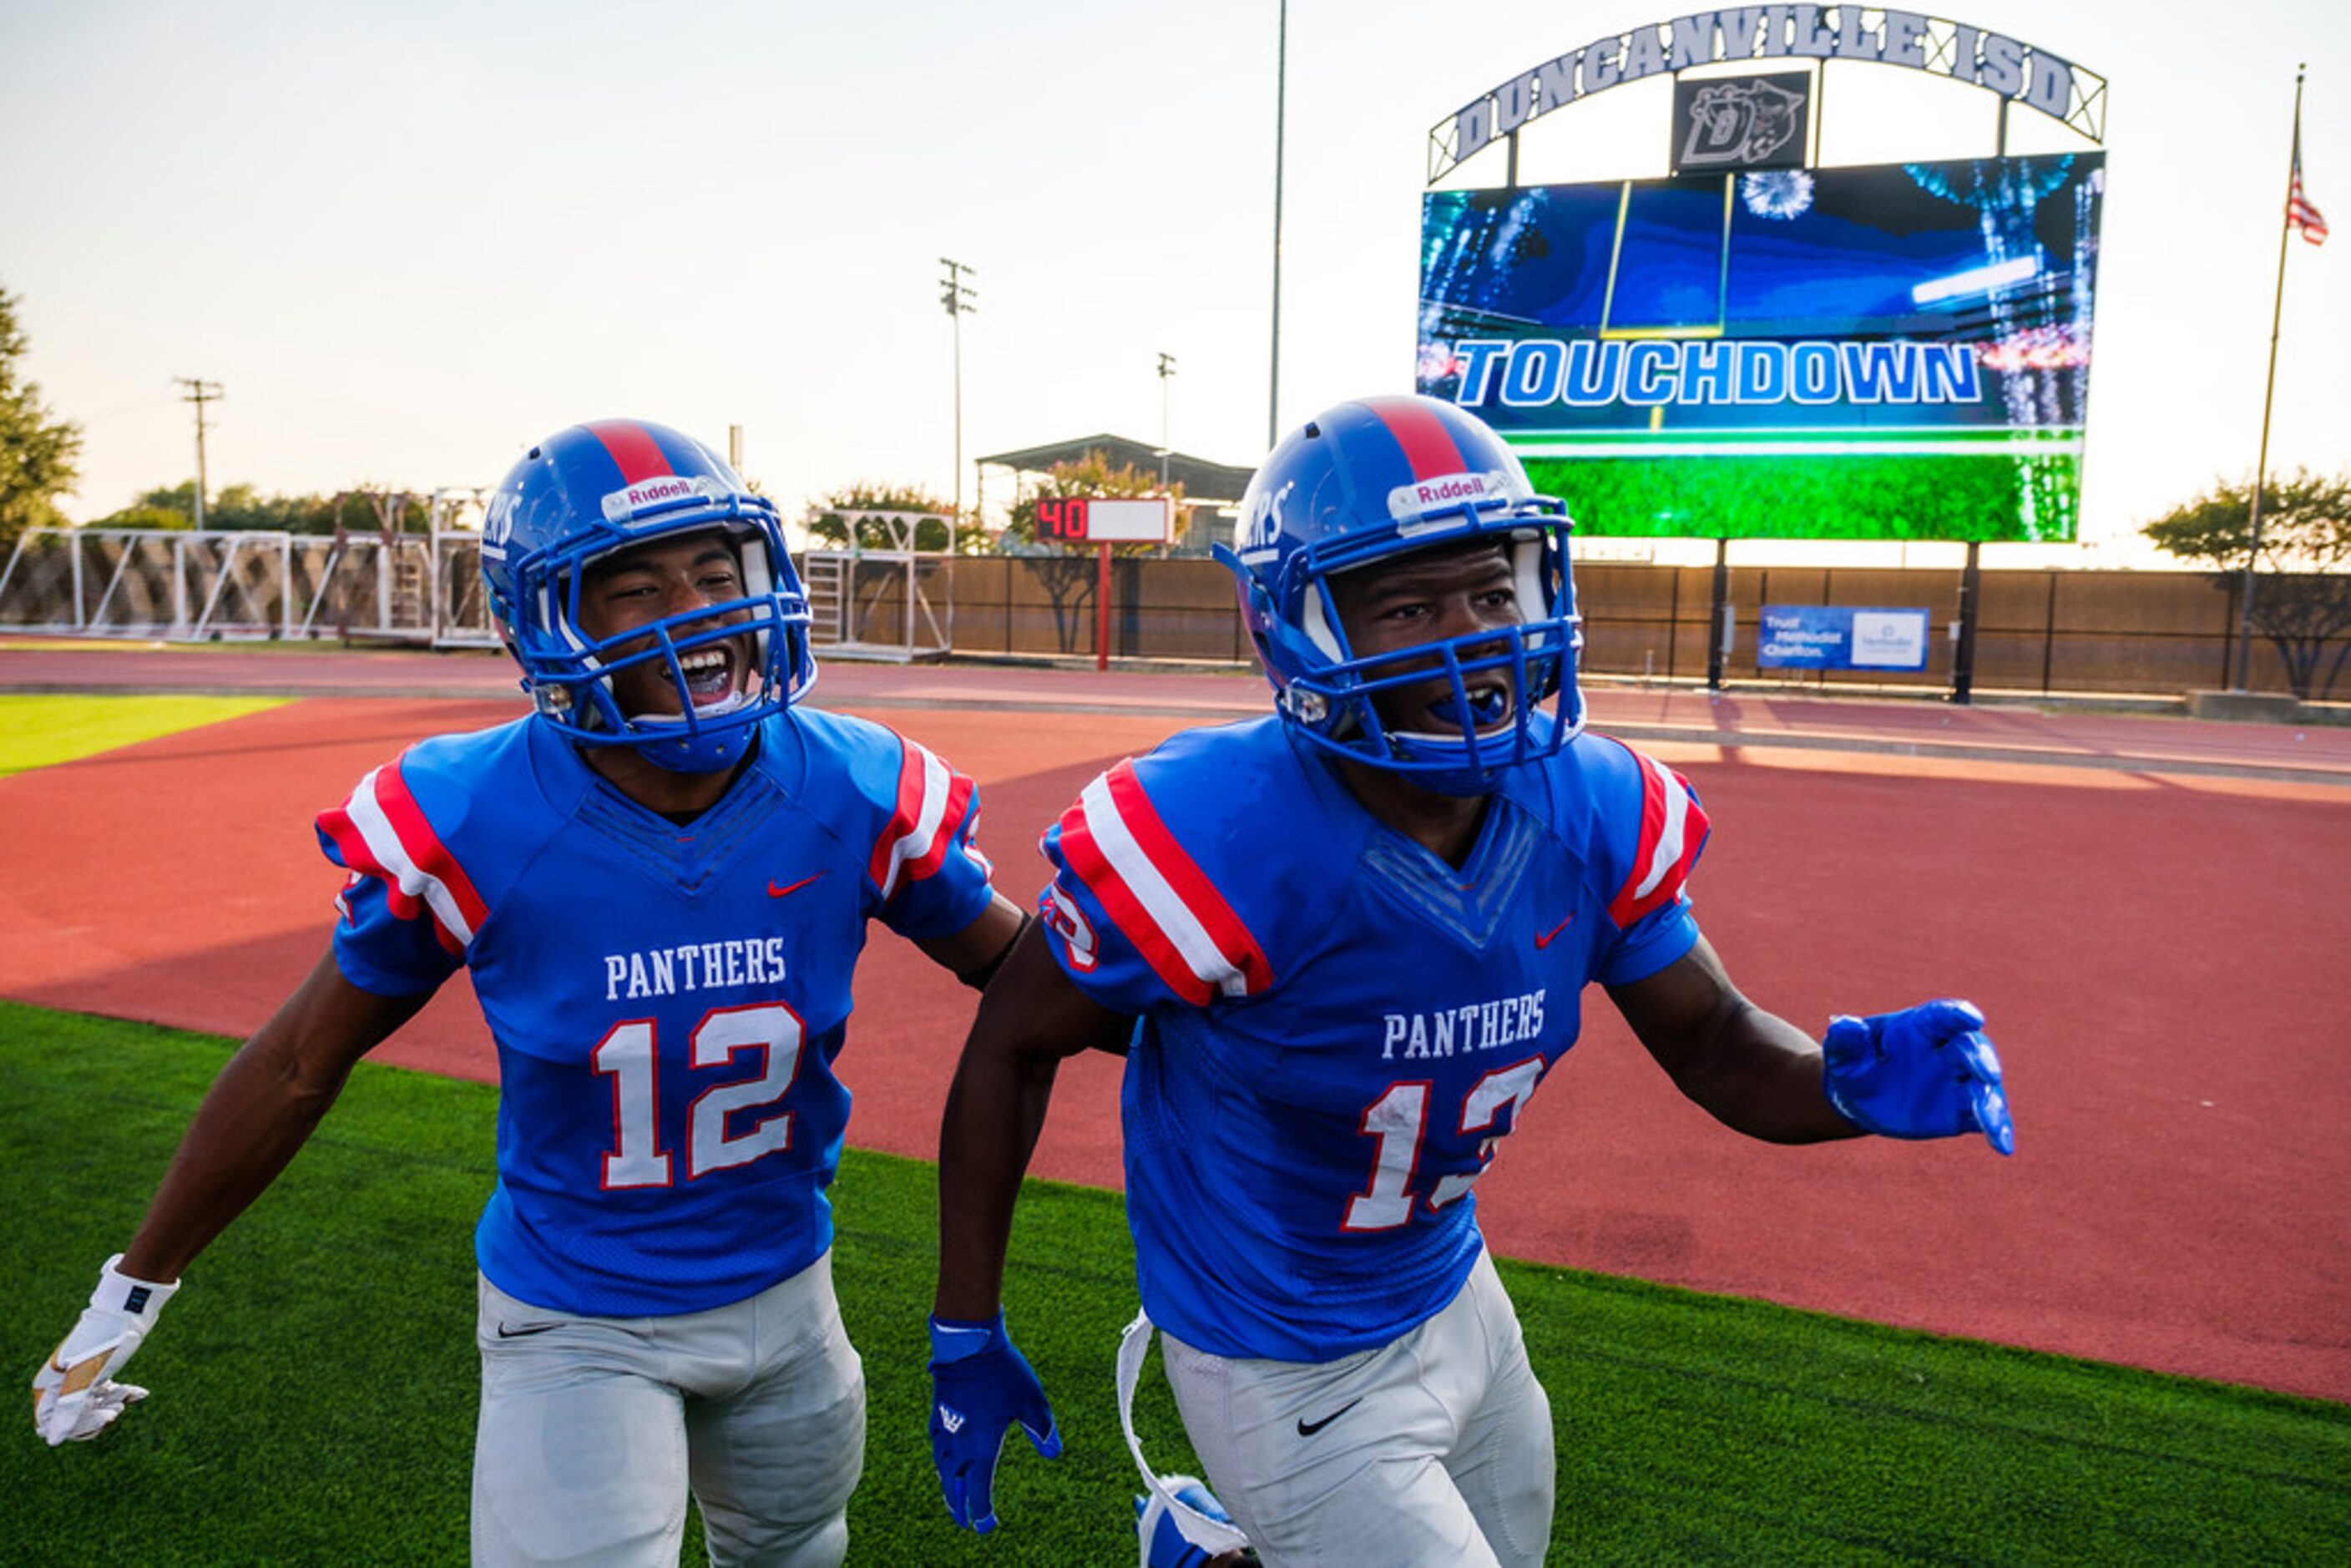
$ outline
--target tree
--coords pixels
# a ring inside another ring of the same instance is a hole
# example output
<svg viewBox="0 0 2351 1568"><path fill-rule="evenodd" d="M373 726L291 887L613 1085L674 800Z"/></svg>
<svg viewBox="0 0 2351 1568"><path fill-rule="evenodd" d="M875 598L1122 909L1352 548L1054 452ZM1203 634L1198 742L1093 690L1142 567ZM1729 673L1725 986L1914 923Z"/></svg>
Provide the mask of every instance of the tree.
<svg viewBox="0 0 2351 1568"><path fill-rule="evenodd" d="M915 526L914 549L972 554L980 552L988 541L986 528L973 518L957 519L950 541L947 520L954 516L954 507L918 488L898 488L862 479L810 504L803 522L812 542L823 548L846 549L852 547L852 531L845 513L858 511L893 511L923 514L923 519ZM882 519L868 518L859 521L856 548L868 550L905 549L899 536Z"/></svg>
<svg viewBox="0 0 2351 1568"><path fill-rule="evenodd" d="M329 504L317 496L262 496L252 484L239 483L225 486L205 507L206 528L239 531L330 532L334 524Z"/></svg>
<svg viewBox="0 0 2351 1568"><path fill-rule="evenodd" d="M2298 469L2290 478L2266 482L2261 492L2261 535L2252 600L2252 626L2277 648L2295 695L2305 700L2330 693L2351 652L2351 473L2325 477ZM2218 482L2204 496L2143 527L2140 532L2168 554L2211 568L2215 581L2225 587L2240 581L2253 553L2251 484Z"/></svg>
<svg viewBox="0 0 2351 1568"><path fill-rule="evenodd" d="M249 483L226 485L205 507L206 529L226 531L281 531L298 534L331 535L339 519L350 532L375 533L382 527L371 497L382 493L377 489L348 491L331 498L316 496L263 496ZM95 521L94 528L185 529L193 528L194 482L192 478L176 486L147 491L129 507Z"/></svg>
<svg viewBox="0 0 2351 1568"><path fill-rule="evenodd" d="M0 290L0 550L11 546L27 528L61 526L66 522L54 499L75 486L82 438L78 425L55 419L40 400L37 384L20 379L17 362L29 346L16 321L16 299Z"/></svg>

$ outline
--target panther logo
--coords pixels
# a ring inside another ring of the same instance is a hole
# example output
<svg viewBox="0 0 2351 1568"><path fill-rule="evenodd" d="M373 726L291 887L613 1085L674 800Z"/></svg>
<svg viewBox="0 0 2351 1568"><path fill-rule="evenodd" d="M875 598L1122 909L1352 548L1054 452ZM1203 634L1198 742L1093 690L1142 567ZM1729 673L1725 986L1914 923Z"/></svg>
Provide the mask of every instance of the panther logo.
<svg viewBox="0 0 2351 1568"><path fill-rule="evenodd" d="M1797 133L1796 113L1805 96L1759 78L1708 83L1700 89L1690 102L1688 132L1680 161L1681 167L1731 164L1750 167L1772 156Z"/></svg>

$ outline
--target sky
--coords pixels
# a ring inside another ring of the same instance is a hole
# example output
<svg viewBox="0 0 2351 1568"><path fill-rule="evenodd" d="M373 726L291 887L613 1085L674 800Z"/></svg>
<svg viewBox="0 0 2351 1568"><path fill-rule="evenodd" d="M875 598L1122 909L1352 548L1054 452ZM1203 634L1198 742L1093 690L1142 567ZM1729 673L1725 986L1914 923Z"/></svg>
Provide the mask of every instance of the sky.
<svg viewBox="0 0 2351 1568"><path fill-rule="evenodd" d="M0 287L16 297L44 402L86 432L71 517L86 522L194 474L194 415L174 377L215 382L207 477L274 494L490 486L534 439L582 418L651 417L724 446L740 425L745 470L787 509L861 480L977 498L976 456L1108 431L1241 466L1266 451L1273 384L1278 0L1012 0L994 5L867 0L862 5L385 0L0 1ZM2306 189L2340 231L2351 224L2351 7L2334 0L2243 0L2227 6L2096 0L1972 0L1938 13L2043 47L2106 78L2108 170L2084 497L2085 559L2129 559L2137 526L2256 460L2297 60L2311 68L2303 124ZM1431 127L1508 78L1605 34L1684 14L1690 5L1290 0L1280 133L1279 424L1285 430L1340 399L1412 386L1419 214ZM2323 248L2291 245L2270 466L2351 467L2351 232ZM1896 68L1857 68L1826 161L1870 162L1988 151L1992 96ZM1558 110L1525 129L1521 181L1664 173L1663 78ZM939 304L942 257L967 265L976 310L952 320ZM2012 152L2085 145L2020 108ZM1445 183L1500 183L1499 150Z"/></svg>

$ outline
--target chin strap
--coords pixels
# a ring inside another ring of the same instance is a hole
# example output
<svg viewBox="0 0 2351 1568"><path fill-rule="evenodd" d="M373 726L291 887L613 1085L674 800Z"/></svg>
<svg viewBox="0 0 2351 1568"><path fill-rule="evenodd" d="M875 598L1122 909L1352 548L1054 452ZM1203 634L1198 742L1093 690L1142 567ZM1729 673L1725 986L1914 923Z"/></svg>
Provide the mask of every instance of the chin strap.
<svg viewBox="0 0 2351 1568"><path fill-rule="evenodd" d="M1141 1312L1123 1332L1116 1362L1117 1391L1122 1427L1129 1452L1144 1479L1151 1497L1150 1511L1162 1511L1172 1517L1186 1540L1213 1555L1243 1549L1250 1544L1245 1533L1230 1523L1214 1518L1181 1501L1144 1459L1133 1419L1133 1399L1152 1341L1154 1326L1146 1312Z"/></svg>

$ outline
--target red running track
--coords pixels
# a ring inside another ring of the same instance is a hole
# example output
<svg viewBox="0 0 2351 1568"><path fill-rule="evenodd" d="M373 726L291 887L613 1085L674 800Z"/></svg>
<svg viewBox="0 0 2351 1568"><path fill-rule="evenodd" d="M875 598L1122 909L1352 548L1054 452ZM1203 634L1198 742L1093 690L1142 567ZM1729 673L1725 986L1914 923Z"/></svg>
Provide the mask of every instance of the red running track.
<svg viewBox="0 0 2351 1568"><path fill-rule="evenodd" d="M1693 887L1703 924L1750 995L1814 1030L1831 1010L1878 1010L1945 991L1980 1001L2008 1063L2021 1138L2012 1162L1960 1142L1782 1150L1738 1139L1679 1100L1604 1003L1482 1186L1481 1214L1498 1252L1924 1328L2351 1402L2350 1052L2331 986L2351 937L2341 886L2351 855L2351 735L1910 706L1598 693L1594 709L1693 778L1718 830ZM514 702L317 699L0 782L0 993L26 1001L242 1035L273 1007L321 948L337 874L314 852L310 817L413 737L504 717ZM1024 848L1094 770L1217 708L1250 709L1259 687L1215 677L1065 679L1060 672L874 671L828 671L825 697L912 730L981 779L1001 881L1022 895L1043 879ZM886 937L868 948L843 1073L857 1095L853 1141L927 1159L970 997ZM1036 1171L1062 1180L1117 1185L1116 1062L1086 1057L1066 1071ZM385 1061L487 1080L494 1063L462 981L379 1054Z"/></svg>

